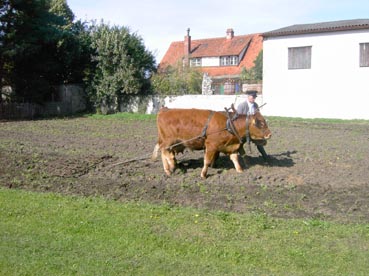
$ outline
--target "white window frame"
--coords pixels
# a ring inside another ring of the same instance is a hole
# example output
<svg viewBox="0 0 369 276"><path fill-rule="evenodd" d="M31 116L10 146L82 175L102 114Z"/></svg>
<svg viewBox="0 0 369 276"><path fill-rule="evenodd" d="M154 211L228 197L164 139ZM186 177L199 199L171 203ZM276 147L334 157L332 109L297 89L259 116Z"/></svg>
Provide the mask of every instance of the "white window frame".
<svg viewBox="0 0 369 276"><path fill-rule="evenodd" d="M237 66L238 64L238 56L221 56L220 59L220 66Z"/></svg>
<svg viewBox="0 0 369 276"><path fill-rule="evenodd" d="M201 58L191 58L190 61L190 67L201 67L202 61L201 63Z"/></svg>

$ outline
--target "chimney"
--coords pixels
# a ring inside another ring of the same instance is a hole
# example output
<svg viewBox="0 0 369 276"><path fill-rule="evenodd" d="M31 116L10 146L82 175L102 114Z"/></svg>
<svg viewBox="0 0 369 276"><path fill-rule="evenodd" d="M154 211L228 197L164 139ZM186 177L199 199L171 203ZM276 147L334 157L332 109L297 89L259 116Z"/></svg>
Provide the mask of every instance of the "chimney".
<svg viewBox="0 0 369 276"><path fill-rule="evenodd" d="M232 39L234 36L234 32L232 28L229 28L228 30L227 28L226 35L227 40Z"/></svg>
<svg viewBox="0 0 369 276"><path fill-rule="evenodd" d="M184 61L187 65L188 63L188 61L191 50L191 43L190 28L187 29L187 34L184 38Z"/></svg>

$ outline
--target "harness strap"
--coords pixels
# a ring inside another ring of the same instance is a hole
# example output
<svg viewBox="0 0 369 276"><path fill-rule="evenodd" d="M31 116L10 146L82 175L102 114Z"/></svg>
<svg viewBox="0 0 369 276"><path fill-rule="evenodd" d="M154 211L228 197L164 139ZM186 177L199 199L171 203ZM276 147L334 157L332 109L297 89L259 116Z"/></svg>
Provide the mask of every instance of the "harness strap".
<svg viewBox="0 0 369 276"><path fill-rule="evenodd" d="M190 139L176 143L166 148L166 149L171 150L175 147L185 143L188 142L192 141L197 139L206 137L206 133L210 122L212 117L213 117L214 113L214 111L211 111L208 117L208 119L203 129L202 130L201 135L199 135ZM221 131L223 131L222 129Z"/></svg>
<svg viewBox="0 0 369 276"><path fill-rule="evenodd" d="M250 143L250 139L249 124L249 119L250 115L246 115L246 141L249 145Z"/></svg>
<svg viewBox="0 0 369 276"><path fill-rule="evenodd" d="M233 121L230 117L230 114L227 108L225 108L227 115L228 119L226 123L226 129L232 134L236 136L241 144L243 143L242 137L239 134L233 123ZM235 118L239 117L237 116L237 114Z"/></svg>
<svg viewBox="0 0 369 276"><path fill-rule="evenodd" d="M214 111L210 111L212 112L210 113L207 121L201 133L201 137L205 137L206 136L206 132L212 117L213 117L214 113Z"/></svg>

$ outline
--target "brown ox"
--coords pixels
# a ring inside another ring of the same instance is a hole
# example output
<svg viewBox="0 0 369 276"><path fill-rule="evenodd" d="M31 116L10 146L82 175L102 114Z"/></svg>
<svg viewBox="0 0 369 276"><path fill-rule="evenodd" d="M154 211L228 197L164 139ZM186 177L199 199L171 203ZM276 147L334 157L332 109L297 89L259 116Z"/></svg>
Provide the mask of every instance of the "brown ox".
<svg viewBox="0 0 369 276"><path fill-rule="evenodd" d="M232 133L227 130L227 114L224 112L217 112L209 110L193 109L169 109L164 107L159 112L157 116L158 140L153 153L153 161L157 158L159 148L161 151L162 161L165 173L169 175L174 171L176 164L175 155L187 148L194 150L201 150L205 149L204 164L201 174L201 178L206 178L208 167L213 165L220 152L229 155L234 165L237 172L242 172L242 168L239 163L238 158L238 151L243 152L243 144L247 135L257 144L265 145L267 139L271 138L271 132L268 127L264 118L259 112L247 118L246 115L238 115L236 119L232 120L233 126L228 122L228 127L231 125L236 130Z"/></svg>

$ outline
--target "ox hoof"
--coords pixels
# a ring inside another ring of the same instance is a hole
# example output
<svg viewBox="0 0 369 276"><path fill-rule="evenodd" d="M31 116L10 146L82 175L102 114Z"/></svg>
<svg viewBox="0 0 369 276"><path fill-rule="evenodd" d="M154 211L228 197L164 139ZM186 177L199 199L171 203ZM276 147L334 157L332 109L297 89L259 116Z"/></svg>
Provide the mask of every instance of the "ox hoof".
<svg viewBox="0 0 369 276"><path fill-rule="evenodd" d="M243 167L239 166L235 166L237 167L235 169L237 173L242 173L244 171Z"/></svg>

